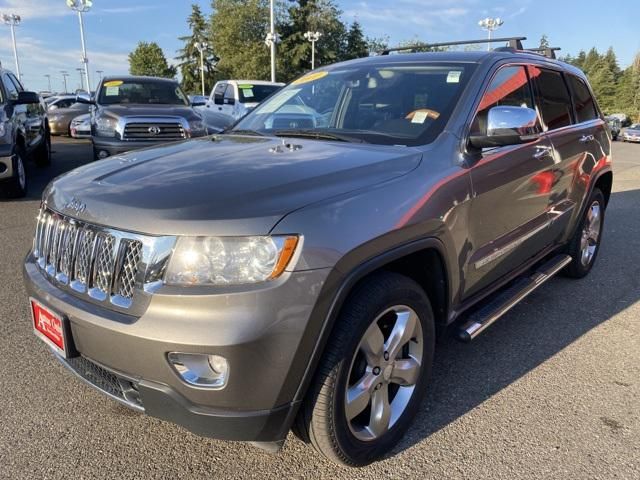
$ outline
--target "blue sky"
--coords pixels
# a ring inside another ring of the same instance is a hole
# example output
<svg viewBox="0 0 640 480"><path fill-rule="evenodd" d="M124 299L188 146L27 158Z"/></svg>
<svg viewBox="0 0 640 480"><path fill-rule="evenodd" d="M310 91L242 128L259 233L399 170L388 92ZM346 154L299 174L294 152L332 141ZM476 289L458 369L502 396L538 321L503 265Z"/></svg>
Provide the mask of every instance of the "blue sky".
<svg viewBox="0 0 640 480"><path fill-rule="evenodd" d="M498 32L500 36L523 35L536 44L543 32L549 36L553 45L561 46L564 53L573 53L595 46L601 50L614 46L623 67L631 63L633 57L640 49L640 30L637 26L637 15L627 13L632 1L614 0L605 3L585 0L367 0L340 0L336 2L344 12L344 20L351 22L356 17L363 26L367 35L377 37L388 36L393 43L416 38L427 41L442 41L456 39L482 38L485 34L477 25L478 20L487 16L501 16L506 22ZM112 74L121 74L127 71L127 53L141 40L158 42L171 60L180 46L177 37L187 33L186 18L190 11L191 0L94 0L94 7L85 17L91 72L95 81L97 69ZM80 44L77 18L66 8L64 0L0 0L0 13L17 13L23 16L23 23L16 29L24 83L33 90L47 89L46 73L52 76L53 89L62 89L60 70L68 70L71 74L69 86L77 87L81 78L75 69L80 67ZM0 23L0 62L14 70L9 28ZM206 13L210 12L208 0L196 0Z"/></svg>

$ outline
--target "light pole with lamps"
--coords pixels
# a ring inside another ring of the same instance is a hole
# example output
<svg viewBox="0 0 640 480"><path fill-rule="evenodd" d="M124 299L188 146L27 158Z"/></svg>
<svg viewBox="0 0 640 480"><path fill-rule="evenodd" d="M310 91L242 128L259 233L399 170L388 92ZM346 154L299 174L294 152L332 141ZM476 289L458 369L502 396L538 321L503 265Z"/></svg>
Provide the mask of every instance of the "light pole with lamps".
<svg viewBox="0 0 640 480"><path fill-rule="evenodd" d="M16 26L20 25L21 21L21 16L14 14L3 14L2 19L6 25L10 26L11 32L12 40L15 63L16 73L19 79L22 79L18 58L16 42L15 31Z"/></svg>
<svg viewBox="0 0 640 480"><path fill-rule="evenodd" d="M92 0L66 0L67 6L78 13L80 27L82 50L83 55L81 60L84 66L87 84L87 92L91 91L90 85L89 62L87 55L84 30L83 13L88 12L92 6L93 2Z"/></svg>
<svg viewBox="0 0 640 480"><path fill-rule="evenodd" d="M274 0L270 0L270 30L265 39L265 44L270 47L271 57L271 81L274 82L276 81L276 44L280 42L280 37L275 31L274 4Z"/></svg>
<svg viewBox="0 0 640 480"><path fill-rule="evenodd" d="M70 74L66 71L60 71L61 75L62 73L64 84L64 93L68 93L67 84L67 78L69 75Z"/></svg>
<svg viewBox="0 0 640 480"><path fill-rule="evenodd" d="M76 68L76 72L77 70L80 76L80 89L83 89L84 87L84 74L85 72L83 68L80 67Z"/></svg>
<svg viewBox="0 0 640 480"><path fill-rule="evenodd" d="M492 32L498 28L503 25L504 21L500 18L492 18L488 17L481 20L477 23L482 29L488 31L488 40L490 41L492 37ZM488 50L492 49L490 43L488 43Z"/></svg>
<svg viewBox="0 0 640 480"><path fill-rule="evenodd" d="M46 77L48 81L48 91L51 92L51 75L49 74L45 74L44 77Z"/></svg>
<svg viewBox="0 0 640 480"><path fill-rule="evenodd" d="M315 68L315 43L321 38L322 34L321 32L317 32L309 31L304 34L304 38L311 42L312 46L312 58L311 65L313 71Z"/></svg>
<svg viewBox="0 0 640 480"><path fill-rule="evenodd" d="M205 80L204 57L204 52L207 50L209 46L207 42L196 42L195 45L198 50L200 54L200 64L201 78L202 96L205 96Z"/></svg>

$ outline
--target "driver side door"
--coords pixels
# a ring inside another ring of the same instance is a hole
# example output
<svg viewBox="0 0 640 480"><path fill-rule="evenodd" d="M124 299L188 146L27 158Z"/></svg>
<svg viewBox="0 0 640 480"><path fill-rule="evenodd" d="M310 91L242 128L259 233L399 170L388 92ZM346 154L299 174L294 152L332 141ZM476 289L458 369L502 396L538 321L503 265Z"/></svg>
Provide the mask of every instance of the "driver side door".
<svg viewBox="0 0 640 480"><path fill-rule="evenodd" d="M472 153L468 158L473 189L469 223L469 236L471 251L466 268L464 296L468 297L491 285L522 265L543 250L550 241L549 217L548 212L551 201L551 192L554 181L554 161L551 142L543 135L528 143L483 149ZM471 134L486 135L488 112L492 107L501 106L536 108L528 72L524 65L503 65L495 72L481 99L472 123ZM542 126L539 120L535 129L542 133Z"/></svg>

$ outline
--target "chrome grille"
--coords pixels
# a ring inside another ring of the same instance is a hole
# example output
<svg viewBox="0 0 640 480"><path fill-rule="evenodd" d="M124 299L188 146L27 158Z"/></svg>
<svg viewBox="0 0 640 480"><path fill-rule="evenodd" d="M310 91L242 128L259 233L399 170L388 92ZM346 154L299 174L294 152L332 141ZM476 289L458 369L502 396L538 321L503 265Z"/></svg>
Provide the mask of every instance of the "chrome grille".
<svg viewBox="0 0 640 480"><path fill-rule="evenodd" d="M139 123L127 123L124 128L123 137L124 140L138 140L161 141L181 140L186 138L186 133L182 124L178 122L167 123L161 122L143 122Z"/></svg>
<svg viewBox="0 0 640 480"><path fill-rule="evenodd" d="M143 287L144 279L143 256L144 250L140 235L124 233L81 222L45 209L39 213L33 249L37 265L50 277L55 279L58 283L99 302L108 301L116 307L129 308L132 304L137 291Z"/></svg>

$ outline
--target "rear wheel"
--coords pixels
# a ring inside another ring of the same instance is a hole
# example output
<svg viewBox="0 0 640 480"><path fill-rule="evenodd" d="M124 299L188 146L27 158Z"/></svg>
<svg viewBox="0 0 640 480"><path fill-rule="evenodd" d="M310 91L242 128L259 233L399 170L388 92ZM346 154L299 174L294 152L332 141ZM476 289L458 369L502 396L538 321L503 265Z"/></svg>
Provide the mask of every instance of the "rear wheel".
<svg viewBox="0 0 640 480"><path fill-rule="evenodd" d="M418 284L405 276L385 272L373 276L363 282L350 296L339 317L313 383L296 422L296 433L305 440L309 440L318 451L336 463L352 466L362 466L381 458L391 450L403 436L418 411L432 367L435 342L434 320L429 300Z"/></svg>
<svg viewBox="0 0 640 480"><path fill-rule="evenodd" d="M595 188L589 198L586 209L575 233L568 246L568 254L572 257L572 261L563 272L568 276L574 278L582 278L590 272L596 260L599 251L604 223L605 209L605 199L601 189Z"/></svg>

